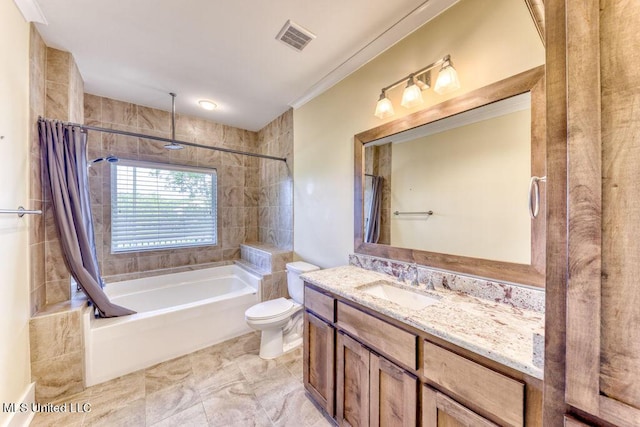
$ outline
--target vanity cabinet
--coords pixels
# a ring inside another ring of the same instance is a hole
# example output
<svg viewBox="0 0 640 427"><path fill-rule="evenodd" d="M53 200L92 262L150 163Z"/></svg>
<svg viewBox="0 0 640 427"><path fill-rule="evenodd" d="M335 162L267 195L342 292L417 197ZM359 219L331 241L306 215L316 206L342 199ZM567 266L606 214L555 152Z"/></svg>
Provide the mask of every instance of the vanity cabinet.
<svg viewBox="0 0 640 427"><path fill-rule="evenodd" d="M305 305L307 309L304 314L303 378L305 388L313 398L330 416L334 417L335 379L334 359L335 355L335 329L332 325L332 320L326 321L315 315L320 314L333 319L333 299L314 290L307 288L305 292ZM309 311L309 307L313 307L320 312L315 314Z"/></svg>
<svg viewBox="0 0 640 427"><path fill-rule="evenodd" d="M469 426L480 427L494 427L498 425L482 417L445 395L427 386L423 386L422 395L422 427L465 427Z"/></svg>
<svg viewBox="0 0 640 427"><path fill-rule="evenodd" d="M341 332L337 334L336 359L336 419L339 425L356 427L369 426L369 352L363 345Z"/></svg>
<svg viewBox="0 0 640 427"><path fill-rule="evenodd" d="M341 426L409 426L436 427L474 426L541 426L541 382L470 352L456 347L430 335L345 299L306 285L305 298L304 385L311 396Z"/></svg>
<svg viewBox="0 0 640 427"><path fill-rule="evenodd" d="M418 411L418 382L417 378L383 357L373 352L363 345L343 332L339 332L337 338L337 353L336 363L337 377L336 400L336 420L340 426L416 426Z"/></svg>

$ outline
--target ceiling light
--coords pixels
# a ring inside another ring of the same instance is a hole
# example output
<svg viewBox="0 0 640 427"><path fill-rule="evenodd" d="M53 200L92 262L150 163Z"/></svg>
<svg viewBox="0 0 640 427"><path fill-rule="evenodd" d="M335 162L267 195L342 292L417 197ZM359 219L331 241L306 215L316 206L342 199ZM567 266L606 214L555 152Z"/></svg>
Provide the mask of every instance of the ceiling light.
<svg viewBox="0 0 640 427"><path fill-rule="evenodd" d="M393 116L395 114L392 103L387 97L385 91L382 91L378 102L376 106L375 114L378 118L383 119Z"/></svg>
<svg viewBox="0 0 640 427"><path fill-rule="evenodd" d="M204 100L199 100L198 102L201 108L211 111L217 108L217 104L210 100L208 100L202 99Z"/></svg>
<svg viewBox="0 0 640 427"><path fill-rule="evenodd" d="M406 82L406 86L402 96L401 106L408 108L413 108L423 103L422 91L430 88L430 70L440 66L441 68L434 89L435 93L442 94L456 90L460 88L460 83L456 71L451 62L450 55L446 55L441 59L418 70L402 78L388 86L382 88L380 97L376 106L375 116L381 119L388 118L394 114L393 106L387 96L386 92Z"/></svg>

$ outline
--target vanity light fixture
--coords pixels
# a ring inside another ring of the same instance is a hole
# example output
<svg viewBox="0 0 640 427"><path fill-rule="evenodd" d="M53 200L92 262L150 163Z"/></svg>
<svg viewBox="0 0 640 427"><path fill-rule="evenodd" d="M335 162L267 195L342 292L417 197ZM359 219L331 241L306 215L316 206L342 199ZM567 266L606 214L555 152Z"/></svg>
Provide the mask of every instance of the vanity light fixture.
<svg viewBox="0 0 640 427"><path fill-rule="evenodd" d="M416 71L386 87L382 88L380 97L376 106L375 116L381 119L389 118L394 114L393 105L387 96L386 92L406 82L406 86L402 96L401 106L408 108L413 108L423 103L422 92L430 87L430 71L436 67L441 66L435 85L434 91L439 94L443 94L459 89L460 85L457 73L451 62L450 55L443 56L443 58Z"/></svg>
<svg viewBox="0 0 640 427"><path fill-rule="evenodd" d="M391 102L387 97L385 91L383 90L376 106L375 115L381 119L393 116L395 114L393 106Z"/></svg>
<svg viewBox="0 0 640 427"><path fill-rule="evenodd" d="M217 104L214 102L210 100L204 99L200 100L199 99L198 103L200 106L202 108L206 110L211 111L217 108Z"/></svg>

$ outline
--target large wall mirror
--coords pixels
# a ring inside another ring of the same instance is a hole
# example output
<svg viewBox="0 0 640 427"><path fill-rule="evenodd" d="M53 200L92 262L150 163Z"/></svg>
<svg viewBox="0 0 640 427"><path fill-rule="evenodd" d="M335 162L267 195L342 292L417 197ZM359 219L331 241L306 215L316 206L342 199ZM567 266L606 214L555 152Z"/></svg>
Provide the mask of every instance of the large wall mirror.
<svg viewBox="0 0 640 427"><path fill-rule="evenodd" d="M544 186L531 186L531 178L545 176L545 126L544 67L539 67L362 133L355 136L355 251L493 279L536 286L544 286L544 244L545 221ZM530 215L538 194L540 210L535 219Z"/></svg>

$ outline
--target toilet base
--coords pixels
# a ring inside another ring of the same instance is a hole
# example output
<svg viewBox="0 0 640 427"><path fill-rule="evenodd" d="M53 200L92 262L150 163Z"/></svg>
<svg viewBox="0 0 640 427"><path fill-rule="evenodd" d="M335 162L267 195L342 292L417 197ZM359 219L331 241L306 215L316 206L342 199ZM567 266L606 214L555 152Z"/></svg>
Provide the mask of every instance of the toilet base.
<svg viewBox="0 0 640 427"><path fill-rule="evenodd" d="M261 334L260 350L259 354L260 358L265 359L271 359L275 358L279 356L283 353L283 332L281 328L276 329L263 330Z"/></svg>
<svg viewBox="0 0 640 427"><path fill-rule="evenodd" d="M284 328L281 327L276 329L262 330L260 350L259 356L263 359L273 359L287 352L296 348L301 345L303 340L302 333L302 322L303 318L301 310L292 317Z"/></svg>

